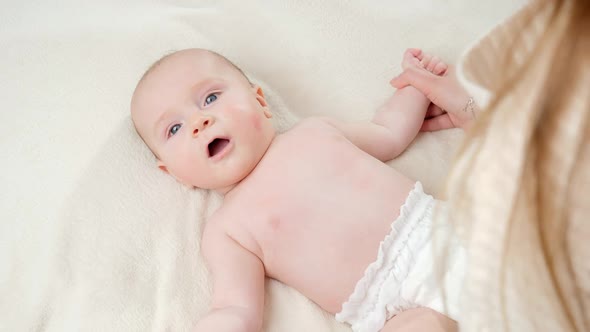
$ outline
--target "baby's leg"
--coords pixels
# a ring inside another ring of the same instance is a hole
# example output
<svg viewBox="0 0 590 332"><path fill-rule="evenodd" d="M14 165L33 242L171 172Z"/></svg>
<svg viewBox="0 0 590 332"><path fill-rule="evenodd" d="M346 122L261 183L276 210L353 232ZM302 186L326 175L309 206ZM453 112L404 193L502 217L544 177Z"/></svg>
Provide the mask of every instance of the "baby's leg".
<svg viewBox="0 0 590 332"><path fill-rule="evenodd" d="M451 332L455 332L459 330L456 322L444 315L428 308L417 308L405 311L395 316L388 321L386 323L381 332L410 331Z"/></svg>

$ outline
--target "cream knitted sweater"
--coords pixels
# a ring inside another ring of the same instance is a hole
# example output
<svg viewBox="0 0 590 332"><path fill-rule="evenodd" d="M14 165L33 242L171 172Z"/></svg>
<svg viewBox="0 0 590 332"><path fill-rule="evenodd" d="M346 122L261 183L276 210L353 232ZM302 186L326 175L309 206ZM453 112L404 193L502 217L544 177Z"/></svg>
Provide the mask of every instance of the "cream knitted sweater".
<svg viewBox="0 0 590 332"><path fill-rule="evenodd" d="M469 210L473 216L467 241L470 267L465 281L460 326L463 331L565 331L563 319L554 308L554 303L545 300L551 291L545 270L523 271L509 268L505 282L501 283L499 278L503 246L511 207L507 202L513 202L519 184L518 179L523 166L525 141L523 133L528 125L528 115L541 89L540 82L544 81L551 61L541 53L534 55L533 70L525 77L521 77L501 104L501 108L509 110L509 116L497 115L492 121L485 141L478 150L479 156L476 163L470 166L469 174L478 174L467 181L468 193L474 198ZM541 37L541 30L547 17L546 12L538 13L530 27L523 30L523 22L531 8L530 4L474 44L463 56L458 67L458 78L482 109L486 107L493 96L492 82L504 72L501 67L499 54L509 45L510 35L525 34L526 45L516 50L524 55L531 51L535 40ZM563 153L564 163L578 157L583 167L577 170L565 202L572 223L568 238L577 280L582 289L583 309L575 313L579 323L590 318L590 146L586 145L578 155ZM572 132L573 127L581 125L579 117L590 110L587 97L570 102L571 111L558 127L565 133ZM590 94L590 66L587 61L580 71L577 95L582 96ZM534 242L536 234L531 226L522 225L524 234L530 234L530 244ZM546 34L548 44L560 37ZM530 260L541 260L532 249ZM505 290L504 311L502 304L501 290ZM554 148L568 151L567 147L557 146ZM559 22L551 30L560 30ZM523 246L529 243L525 236Z"/></svg>

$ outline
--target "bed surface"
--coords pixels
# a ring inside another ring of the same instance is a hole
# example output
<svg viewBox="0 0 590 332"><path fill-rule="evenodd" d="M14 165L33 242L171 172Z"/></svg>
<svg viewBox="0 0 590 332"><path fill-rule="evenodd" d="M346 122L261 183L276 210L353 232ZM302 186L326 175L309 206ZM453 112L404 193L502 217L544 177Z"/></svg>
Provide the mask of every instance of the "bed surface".
<svg viewBox="0 0 590 332"><path fill-rule="evenodd" d="M387 82L400 71L400 58L407 47L421 47L453 63L466 46L515 10L525 1L426 0L357 2L332 0L319 2L287 0L223 1L140 0L91 2L66 0L51 3L4 1L0 13L0 117L0 145L2 150L0 245L0 331L186 331L207 308L209 286L198 248L203 222L220 201L217 195L186 189L157 170L151 156L133 130L129 117L129 101L137 80L154 61L171 51L192 47L210 48L227 56L265 89L280 129L286 129L300 118L312 115L327 115L350 120L370 119L381 102L394 91ZM350 331L297 292L274 281L267 282L265 331ZM457 130L420 135L410 149L389 165L424 183L426 190L435 194L441 187L454 149L462 136Z"/></svg>

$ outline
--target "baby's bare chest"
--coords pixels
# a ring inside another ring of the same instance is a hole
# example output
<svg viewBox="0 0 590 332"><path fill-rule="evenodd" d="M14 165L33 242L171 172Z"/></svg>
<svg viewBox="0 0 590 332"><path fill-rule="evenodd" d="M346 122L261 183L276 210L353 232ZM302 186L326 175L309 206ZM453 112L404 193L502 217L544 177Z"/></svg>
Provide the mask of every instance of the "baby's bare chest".
<svg viewBox="0 0 590 332"><path fill-rule="evenodd" d="M270 248L276 253L302 245L325 244L335 234L366 232L375 227L381 230L395 218L412 182L408 179L385 164L360 150L340 134L327 131L302 130L284 135L276 139L263 160L248 180L247 187L242 194L243 201L246 206L241 210L251 217L248 221L246 229L262 248Z"/></svg>
<svg viewBox="0 0 590 332"><path fill-rule="evenodd" d="M323 131L312 128L303 128L298 130L294 130L277 138L260 164L252 178L252 184L260 191L268 192L273 197L280 199L295 209L325 206L329 208L336 204L348 203L352 199L359 199L363 196L374 196L380 193L379 188L393 184L398 178L403 176L382 162L367 154L358 148L338 132ZM288 207L280 204L282 210Z"/></svg>

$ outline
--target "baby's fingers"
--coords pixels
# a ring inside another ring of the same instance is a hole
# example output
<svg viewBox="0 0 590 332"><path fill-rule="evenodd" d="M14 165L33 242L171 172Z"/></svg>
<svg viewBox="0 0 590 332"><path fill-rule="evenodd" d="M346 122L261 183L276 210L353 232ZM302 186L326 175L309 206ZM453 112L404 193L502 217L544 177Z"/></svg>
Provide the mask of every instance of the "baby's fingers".
<svg viewBox="0 0 590 332"><path fill-rule="evenodd" d="M443 62L440 62L434 67L433 72L435 74L441 76L445 75L448 69L448 65L447 64Z"/></svg>
<svg viewBox="0 0 590 332"><path fill-rule="evenodd" d="M433 72L436 66L441 63L441 59L436 56L433 56L426 68L428 71Z"/></svg>
<svg viewBox="0 0 590 332"><path fill-rule="evenodd" d="M405 51L402 61L402 69L406 69L410 67L415 67L422 68L420 61L421 56L423 52L419 49L409 49Z"/></svg>
<svg viewBox="0 0 590 332"><path fill-rule="evenodd" d="M418 60L422 60L423 56L423 53L421 49L415 48L409 48L405 51L410 54L414 57L418 58Z"/></svg>
<svg viewBox="0 0 590 332"><path fill-rule="evenodd" d="M426 54L420 59L423 68L428 68L433 58L432 55Z"/></svg>

